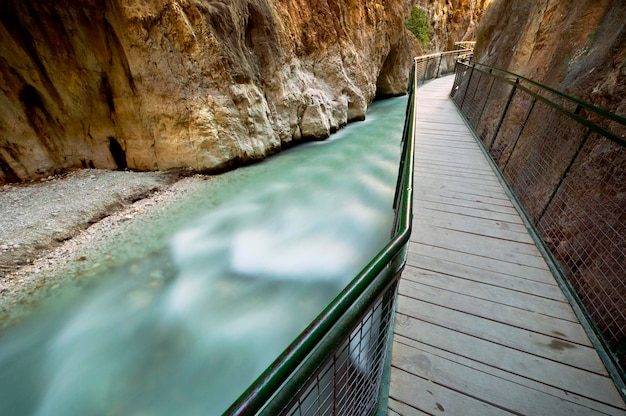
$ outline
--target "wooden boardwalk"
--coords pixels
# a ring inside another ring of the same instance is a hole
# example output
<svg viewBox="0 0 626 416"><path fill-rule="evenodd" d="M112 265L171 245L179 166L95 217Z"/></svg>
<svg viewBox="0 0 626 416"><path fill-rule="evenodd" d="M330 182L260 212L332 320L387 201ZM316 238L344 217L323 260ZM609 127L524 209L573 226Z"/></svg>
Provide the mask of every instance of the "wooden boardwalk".
<svg viewBox="0 0 626 416"><path fill-rule="evenodd" d="M626 415L626 407L596 352L481 150L448 97L454 77L444 77L422 86L418 91L414 188L414 221L407 265L401 280L394 333L388 414L405 416L429 414L472 415L512 414L521 415L583 415L593 414Z"/></svg>

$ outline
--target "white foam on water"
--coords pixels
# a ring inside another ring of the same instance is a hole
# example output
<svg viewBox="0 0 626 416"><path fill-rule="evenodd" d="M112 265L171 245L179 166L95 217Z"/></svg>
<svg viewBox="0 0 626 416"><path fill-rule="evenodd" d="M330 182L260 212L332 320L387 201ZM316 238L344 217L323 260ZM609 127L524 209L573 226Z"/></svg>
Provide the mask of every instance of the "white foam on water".
<svg viewBox="0 0 626 416"><path fill-rule="evenodd" d="M244 230L236 234L232 239L230 266L235 273L245 275L260 275L268 278L306 279L321 279L334 280L341 276L343 272L353 268L357 254L352 246L325 234L309 236L305 239L291 239L273 233L269 230L260 228Z"/></svg>

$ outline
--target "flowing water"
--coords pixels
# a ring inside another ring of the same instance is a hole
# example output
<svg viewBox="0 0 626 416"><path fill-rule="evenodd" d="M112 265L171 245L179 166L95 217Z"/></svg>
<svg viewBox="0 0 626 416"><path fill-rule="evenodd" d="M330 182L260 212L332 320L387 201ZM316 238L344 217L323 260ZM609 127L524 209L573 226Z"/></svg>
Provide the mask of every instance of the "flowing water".
<svg viewBox="0 0 626 416"><path fill-rule="evenodd" d="M116 238L97 248L118 260L111 267L99 267L98 284L78 296L68 296L63 305L56 305L0 336L0 415L220 415L369 261L390 237L393 213L391 208L397 175L406 98L397 98L374 103L365 122L353 123L325 141L298 146L258 164L231 172L206 181L156 218L128 226L122 238ZM97 266L107 262L96 254L88 259Z"/></svg>

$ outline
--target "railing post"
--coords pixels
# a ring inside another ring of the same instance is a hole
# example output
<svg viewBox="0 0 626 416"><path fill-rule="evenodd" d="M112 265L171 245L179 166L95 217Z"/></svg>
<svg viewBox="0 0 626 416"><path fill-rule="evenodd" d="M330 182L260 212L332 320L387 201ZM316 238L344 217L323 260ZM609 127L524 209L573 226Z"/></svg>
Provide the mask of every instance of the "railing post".
<svg viewBox="0 0 626 416"><path fill-rule="evenodd" d="M503 112L501 116L498 124L488 147L490 154L494 143L501 127L510 105L520 80L517 77L515 83L513 86L508 98Z"/></svg>
<svg viewBox="0 0 626 416"><path fill-rule="evenodd" d="M493 76L493 70L494 69L490 68L489 73L492 78L491 79L491 83L489 89L482 106L476 125L476 131L480 125L485 108L490 96L495 79Z"/></svg>
<svg viewBox="0 0 626 416"><path fill-rule="evenodd" d="M533 110L536 102L536 98L534 98L529 109L529 110L514 142L513 147L510 152L508 157L501 170L504 173L512 156L512 155L516 148L519 141L528 121Z"/></svg>
<svg viewBox="0 0 626 416"><path fill-rule="evenodd" d="M473 74L473 72L475 67L476 66L472 65L466 89L465 88L465 92L463 96L463 99L459 108L462 111L463 106L466 98Z"/></svg>
<svg viewBox="0 0 626 416"><path fill-rule="evenodd" d="M435 78L439 78L440 76L440 70L441 64L443 57L443 53L440 53L439 58L439 62Z"/></svg>
<svg viewBox="0 0 626 416"><path fill-rule="evenodd" d="M554 188L546 204L539 215L534 223L536 227L543 217L547 210L557 193L565 179L569 173L575 161L582 150L588 139L591 133L591 129L588 128L586 133L569 163L562 175L557 184ZM578 114L581 108L579 104L574 114Z"/></svg>

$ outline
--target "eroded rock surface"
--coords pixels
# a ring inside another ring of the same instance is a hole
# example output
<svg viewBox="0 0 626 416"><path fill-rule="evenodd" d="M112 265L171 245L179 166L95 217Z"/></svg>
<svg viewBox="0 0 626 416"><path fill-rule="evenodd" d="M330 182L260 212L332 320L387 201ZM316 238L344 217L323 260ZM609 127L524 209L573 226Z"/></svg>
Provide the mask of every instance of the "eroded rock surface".
<svg viewBox="0 0 626 416"><path fill-rule="evenodd" d="M626 4L619 0L580 0L556 1L495 0L481 22L475 54L476 60L515 72L621 115L626 115L626 27L623 20L626 15Z"/></svg>
<svg viewBox="0 0 626 416"><path fill-rule="evenodd" d="M43 177L66 168L84 167L159 170L185 166L200 171L218 170L267 156L292 142L304 139L322 139L351 120L361 120L375 95L403 94L412 57L419 50L403 23L410 6L403 0L288 0L284 1L254 0L217 1L207 0L164 0L134 1L110 0L65 0L61 1L7 0L0 5L0 183Z"/></svg>
<svg viewBox="0 0 626 416"><path fill-rule="evenodd" d="M454 49L454 42L475 40L476 31L482 15L493 0L414 0L413 3L418 7L426 11L433 29L429 44L425 46L428 51L436 52L450 50Z"/></svg>

